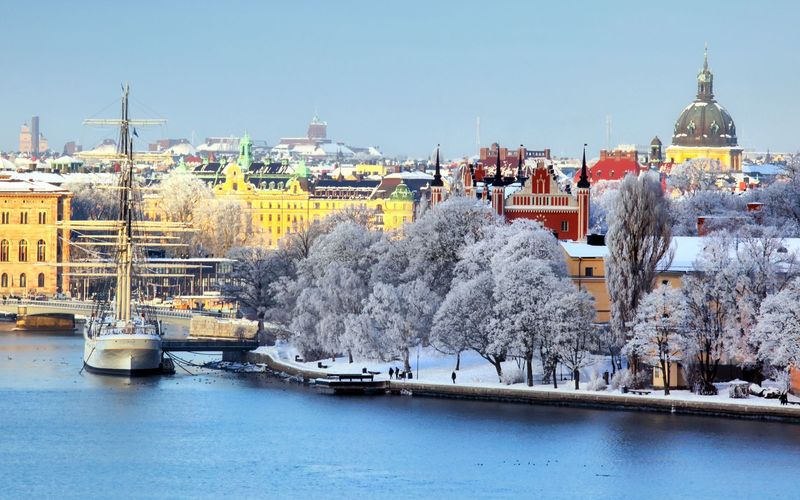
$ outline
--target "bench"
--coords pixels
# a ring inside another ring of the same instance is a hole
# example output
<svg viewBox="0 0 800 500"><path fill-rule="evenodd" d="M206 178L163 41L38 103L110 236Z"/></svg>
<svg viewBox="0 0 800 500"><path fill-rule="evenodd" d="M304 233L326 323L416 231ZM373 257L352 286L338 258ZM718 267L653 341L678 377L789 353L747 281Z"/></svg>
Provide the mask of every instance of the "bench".
<svg viewBox="0 0 800 500"><path fill-rule="evenodd" d="M336 379L340 381L374 381L374 374L329 374L326 378Z"/></svg>
<svg viewBox="0 0 800 500"><path fill-rule="evenodd" d="M642 395L648 395L652 392L648 390L638 390L628 389L628 392L633 394Z"/></svg>

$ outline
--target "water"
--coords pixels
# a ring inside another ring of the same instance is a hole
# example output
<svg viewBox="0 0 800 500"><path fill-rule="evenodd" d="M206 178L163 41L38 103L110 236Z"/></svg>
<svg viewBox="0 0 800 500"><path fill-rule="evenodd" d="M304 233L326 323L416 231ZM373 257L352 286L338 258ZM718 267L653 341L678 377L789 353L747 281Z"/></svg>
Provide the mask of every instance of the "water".
<svg viewBox="0 0 800 500"><path fill-rule="evenodd" d="M262 375L241 375L199 370L195 376L179 371L175 376L132 380L80 373L82 338L74 335L16 334L0 331L0 497L186 498L191 497L347 498L622 497L657 497L742 498L797 497L795 478L800 468L800 425L672 415L398 397L343 397L318 395L314 390Z"/></svg>

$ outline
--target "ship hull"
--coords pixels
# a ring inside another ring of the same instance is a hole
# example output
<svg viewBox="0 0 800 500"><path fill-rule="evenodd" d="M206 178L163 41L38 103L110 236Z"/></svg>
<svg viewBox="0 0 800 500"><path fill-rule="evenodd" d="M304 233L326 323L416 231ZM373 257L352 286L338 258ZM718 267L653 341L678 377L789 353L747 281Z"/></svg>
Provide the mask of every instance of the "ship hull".
<svg viewBox="0 0 800 500"><path fill-rule="evenodd" d="M161 374L162 361L161 338L155 335L139 334L109 334L86 339L84 353L84 365L87 370L93 373L109 375L136 376Z"/></svg>

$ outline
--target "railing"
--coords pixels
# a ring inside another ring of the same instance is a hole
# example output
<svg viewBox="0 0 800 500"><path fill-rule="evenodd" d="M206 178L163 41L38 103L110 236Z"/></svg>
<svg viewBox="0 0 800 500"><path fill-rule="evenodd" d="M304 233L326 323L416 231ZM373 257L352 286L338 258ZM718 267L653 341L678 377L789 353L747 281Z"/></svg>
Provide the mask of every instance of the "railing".
<svg viewBox="0 0 800 500"><path fill-rule="evenodd" d="M43 300L15 299L11 298L3 300L2 305L19 305L39 307L85 311L91 312L95 306L93 302L62 300ZM159 317L166 318L189 319L193 316L193 312L186 310L173 310L155 306L146 305L137 306Z"/></svg>

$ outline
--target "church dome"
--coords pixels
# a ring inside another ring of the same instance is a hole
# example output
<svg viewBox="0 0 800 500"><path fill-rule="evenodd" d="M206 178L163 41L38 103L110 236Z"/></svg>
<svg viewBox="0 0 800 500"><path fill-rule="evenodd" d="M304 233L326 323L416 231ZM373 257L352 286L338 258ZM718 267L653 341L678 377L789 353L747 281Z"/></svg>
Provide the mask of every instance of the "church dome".
<svg viewBox="0 0 800 500"><path fill-rule="evenodd" d="M714 99L713 90L713 74L709 71L706 51L703 68L698 75L698 90L697 97L690 105L685 108L676 122L672 141L673 145L695 147L729 147L738 145L735 124L730 114Z"/></svg>

